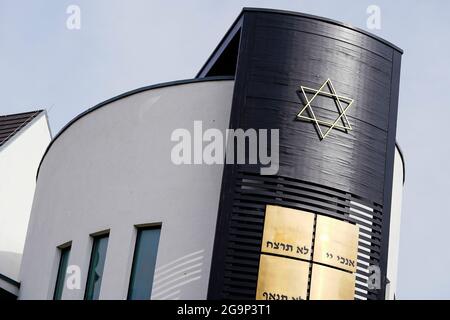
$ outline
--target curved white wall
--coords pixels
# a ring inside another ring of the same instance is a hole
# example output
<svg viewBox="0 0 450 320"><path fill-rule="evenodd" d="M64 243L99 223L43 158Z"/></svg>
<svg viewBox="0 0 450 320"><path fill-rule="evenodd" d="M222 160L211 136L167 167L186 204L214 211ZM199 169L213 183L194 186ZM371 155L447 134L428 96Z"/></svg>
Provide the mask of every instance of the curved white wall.
<svg viewBox="0 0 450 320"><path fill-rule="evenodd" d="M399 255L400 230L401 222L401 209L403 188L404 172L404 164L402 158L398 149L396 147L395 153L394 164L393 185L392 192L391 213L390 222L389 241L387 275L387 277L390 282L387 287L386 294L386 299L392 300L395 296L397 284L398 254Z"/></svg>
<svg viewBox="0 0 450 320"><path fill-rule="evenodd" d="M110 235L100 295L100 299L126 299L136 234L135 225L161 222L162 226L152 298L206 299L223 167L219 165L176 165L171 162L171 149L176 143L170 140L172 130L179 128L186 128L192 131L194 120L203 120L203 130L211 127L226 130L229 123L233 81L209 81L176 85L144 91L113 102L86 115L75 122L56 139L42 163L38 180L22 265L20 299L52 299L59 259L58 246L72 240L69 264L81 267L81 288L72 290L65 288L62 299L83 299L92 244L90 234L109 229ZM192 266L189 272L175 274L179 265ZM191 274L195 269L199 273Z"/></svg>

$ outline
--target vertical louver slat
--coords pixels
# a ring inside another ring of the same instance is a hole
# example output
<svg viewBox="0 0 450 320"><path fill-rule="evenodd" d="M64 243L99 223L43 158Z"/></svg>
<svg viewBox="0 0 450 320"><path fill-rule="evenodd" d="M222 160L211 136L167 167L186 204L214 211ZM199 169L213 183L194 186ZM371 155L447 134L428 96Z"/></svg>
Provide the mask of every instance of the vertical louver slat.
<svg viewBox="0 0 450 320"><path fill-rule="evenodd" d="M241 171L237 176L235 185L233 207L228 231L229 241L225 261L225 274L223 296L228 299L255 299L260 251L264 223L265 207L269 204L276 205L309 211L320 215L324 215L358 224L360 228L356 277L355 296L356 300L376 299L376 294L368 289L367 282L369 275L369 265L379 265L382 221L382 206L371 201L342 191L290 178L277 176L262 176L252 173Z"/></svg>

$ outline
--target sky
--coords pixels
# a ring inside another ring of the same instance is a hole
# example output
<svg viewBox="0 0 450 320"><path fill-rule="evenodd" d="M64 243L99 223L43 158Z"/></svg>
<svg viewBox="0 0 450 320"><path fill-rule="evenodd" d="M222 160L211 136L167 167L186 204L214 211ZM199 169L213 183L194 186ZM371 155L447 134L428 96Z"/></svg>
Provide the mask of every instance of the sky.
<svg viewBox="0 0 450 320"><path fill-rule="evenodd" d="M158 1L154 0L0 0L0 115L47 108L53 136L78 114L102 101L135 88L168 81L193 78L240 12L243 7L271 8L296 11L322 16L344 22L369 31L403 48L397 139L406 158L406 178L403 201L397 299L450 299L450 256L448 230L450 223L447 199L450 189L450 151L447 128L450 117L450 42L450 1L444 0L415 1L353 0L277 0L273 1L201 0ZM379 30L368 30L366 9L372 4L380 8L381 25ZM70 15L66 11L71 4L80 7L80 29L68 29L66 23Z"/></svg>

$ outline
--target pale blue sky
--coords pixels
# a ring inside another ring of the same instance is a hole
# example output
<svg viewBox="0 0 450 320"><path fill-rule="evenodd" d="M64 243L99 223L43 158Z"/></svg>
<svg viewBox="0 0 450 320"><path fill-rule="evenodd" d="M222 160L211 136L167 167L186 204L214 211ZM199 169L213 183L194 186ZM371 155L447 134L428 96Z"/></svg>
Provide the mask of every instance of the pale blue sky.
<svg viewBox="0 0 450 320"><path fill-rule="evenodd" d="M405 52L403 57L398 128L398 140L405 154L407 169L403 209L400 252L398 298L450 298L450 257L448 253L450 217L446 202L450 187L450 153L447 128L450 112L448 103L450 96L450 62L449 58L450 2L445 0L423 1L348 0L272 1L205 0L201 1L111 0L0 0L0 115L42 108L50 109L49 120L54 134L77 114L102 101L129 90L156 83L193 77L244 6L284 9L314 14L338 20L366 29L366 7L372 3L381 7L381 30L370 31L402 47ZM67 30L66 25L66 9L71 3L81 7L81 30Z"/></svg>

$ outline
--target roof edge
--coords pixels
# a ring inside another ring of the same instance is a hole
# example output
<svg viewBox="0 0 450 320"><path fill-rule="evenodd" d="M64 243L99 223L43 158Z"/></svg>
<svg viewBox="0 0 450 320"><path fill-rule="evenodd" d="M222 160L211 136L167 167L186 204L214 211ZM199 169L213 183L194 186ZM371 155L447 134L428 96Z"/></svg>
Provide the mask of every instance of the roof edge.
<svg viewBox="0 0 450 320"><path fill-rule="evenodd" d="M210 55L207 58L197 73L195 77L196 78L200 78L200 75L220 50L225 43L228 38L234 33L236 27L240 25L242 25L243 20L243 16L244 10L242 10L230 26L222 37L219 42L214 48Z"/></svg>
<svg viewBox="0 0 450 320"><path fill-rule="evenodd" d="M47 116L46 115L47 113L45 109L41 109L43 110L38 110L26 112L17 113L5 115L3 116L22 115L20 114L34 113L28 118L32 118L30 120L23 125L17 128L7 139L4 143L0 145L0 151L4 150L5 149L20 136L21 133L28 128L38 120L43 115Z"/></svg>
<svg viewBox="0 0 450 320"><path fill-rule="evenodd" d="M123 93L99 103L96 105L86 110L79 114L67 123L52 139L48 145L39 163L36 175L36 180L38 179L40 168L42 164L45 157L55 141L70 127L76 122L85 116L94 111L104 106L116 101L145 91L173 86L194 83L199 83L201 82L234 80L234 76L213 76L215 77L196 78L190 79L178 80L156 84L142 87Z"/></svg>
<svg viewBox="0 0 450 320"><path fill-rule="evenodd" d="M21 114L33 113L37 114L42 112L46 110L44 109L36 109L38 110L22 111L24 112L15 113L5 114L1 114L0 117L8 116L23 115Z"/></svg>
<svg viewBox="0 0 450 320"><path fill-rule="evenodd" d="M350 24L327 18L310 14L302 13L293 11L274 9L265 8L247 7L243 7L241 11L227 30L218 43L212 52L208 57L197 73L195 78L198 78L205 68L220 49L226 40L230 35L238 24L242 23L243 16L247 12L251 13L254 12L273 13L274 14L291 15L324 22L340 26L363 34L388 46L402 54L404 53L403 49L402 49L390 42L378 36L363 29L354 26Z"/></svg>
<svg viewBox="0 0 450 320"><path fill-rule="evenodd" d="M380 37L361 28L353 26L353 25L328 18L323 17L310 14L302 13L293 11L274 9L264 8L248 7L244 7L239 17L241 16L243 12L262 12L279 14L290 15L321 21L333 24L350 29L363 34L383 43L389 46L402 54L404 53L403 49L402 49L391 42Z"/></svg>

